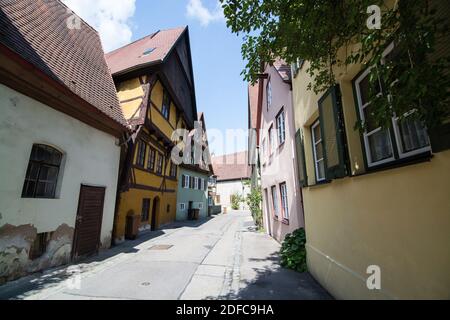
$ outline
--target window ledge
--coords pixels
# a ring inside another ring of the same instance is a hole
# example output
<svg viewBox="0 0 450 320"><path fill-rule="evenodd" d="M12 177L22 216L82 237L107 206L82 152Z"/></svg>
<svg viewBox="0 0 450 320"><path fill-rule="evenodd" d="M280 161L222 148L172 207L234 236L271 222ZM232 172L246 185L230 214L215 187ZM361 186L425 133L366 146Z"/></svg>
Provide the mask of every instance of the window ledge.
<svg viewBox="0 0 450 320"><path fill-rule="evenodd" d="M358 174L351 177L354 177L369 174L387 170L395 169L407 166L421 163L426 162L430 162L433 157L431 152L427 151L427 152L421 154L406 158L397 160L384 164L368 168L365 173Z"/></svg>
<svg viewBox="0 0 450 320"><path fill-rule="evenodd" d="M325 181L316 182L315 184L309 185L308 184L307 188L315 188L331 184L332 182L332 180L323 180Z"/></svg>
<svg viewBox="0 0 450 320"><path fill-rule="evenodd" d="M22 196L21 199L34 200L59 200L62 198L58 197L26 197Z"/></svg>

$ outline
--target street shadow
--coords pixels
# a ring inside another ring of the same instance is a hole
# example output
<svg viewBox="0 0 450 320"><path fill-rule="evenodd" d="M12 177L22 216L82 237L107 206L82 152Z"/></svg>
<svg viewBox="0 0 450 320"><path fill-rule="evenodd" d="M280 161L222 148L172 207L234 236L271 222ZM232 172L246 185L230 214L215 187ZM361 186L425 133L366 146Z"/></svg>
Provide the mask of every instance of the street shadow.
<svg viewBox="0 0 450 320"><path fill-rule="evenodd" d="M280 259L278 253L274 253L264 258L250 259L248 261L257 262L271 262L268 267L260 268L252 268L254 275L251 280L240 280L240 290L236 293L231 293L227 296L215 297L208 297L204 300L248 300L252 301L265 300L335 300L308 272L301 273L281 267L279 263Z"/></svg>
<svg viewBox="0 0 450 320"><path fill-rule="evenodd" d="M54 268L43 270L23 277L0 286L0 300L22 300L46 289L50 289L70 280L72 281L75 274L80 274L96 266L109 259L121 254L134 254L140 251L138 248L141 244L166 234L162 229L157 231L144 232L138 236L136 240L129 240L105 250L101 250L98 254L75 261L71 263Z"/></svg>
<svg viewBox="0 0 450 320"><path fill-rule="evenodd" d="M241 288L238 293L229 298L239 300L333 300L333 297L307 272L303 273L299 273L292 270L288 270L278 265L273 268L255 269L256 275L251 281L241 281ZM270 257L269 260L278 261L277 257Z"/></svg>
<svg viewBox="0 0 450 320"><path fill-rule="evenodd" d="M110 248L105 250L101 250L98 254L58 267L34 273L23 277L0 286L0 300L21 300L31 296L43 290L58 286L64 282L71 280L74 274L73 269L81 273L121 254L135 254L139 252L140 245L151 240L156 239L166 234L168 230L172 230L182 228L197 228L215 218L213 216L195 221L181 221L172 223L163 227L162 229L154 231L141 231L135 240L127 240L119 244L115 244Z"/></svg>

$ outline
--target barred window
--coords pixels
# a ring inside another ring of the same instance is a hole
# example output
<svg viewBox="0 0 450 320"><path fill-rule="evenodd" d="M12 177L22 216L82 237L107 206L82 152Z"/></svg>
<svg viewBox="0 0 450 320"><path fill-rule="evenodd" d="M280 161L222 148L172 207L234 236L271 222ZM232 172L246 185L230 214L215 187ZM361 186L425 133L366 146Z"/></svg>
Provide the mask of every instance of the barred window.
<svg viewBox="0 0 450 320"><path fill-rule="evenodd" d="M50 199L55 198L56 189L62 158L62 153L55 149L47 145L35 144L33 146L27 170L24 184L22 192L22 198L46 198Z"/></svg>

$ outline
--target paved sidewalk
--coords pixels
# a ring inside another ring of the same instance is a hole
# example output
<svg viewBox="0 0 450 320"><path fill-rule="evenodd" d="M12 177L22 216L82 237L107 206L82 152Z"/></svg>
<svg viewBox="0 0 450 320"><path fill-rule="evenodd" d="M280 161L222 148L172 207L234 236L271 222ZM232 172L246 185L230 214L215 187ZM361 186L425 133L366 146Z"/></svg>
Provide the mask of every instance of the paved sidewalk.
<svg viewBox="0 0 450 320"><path fill-rule="evenodd" d="M301 274L280 268L278 258L279 244L268 236L254 231L250 213L237 211L198 222L174 223L159 231L142 233L136 241L128 241L82 263L37 274L0 286L0 299L62 300L143 299L197 300L208 299L328 299L332 298L307 274Z"/></svg>

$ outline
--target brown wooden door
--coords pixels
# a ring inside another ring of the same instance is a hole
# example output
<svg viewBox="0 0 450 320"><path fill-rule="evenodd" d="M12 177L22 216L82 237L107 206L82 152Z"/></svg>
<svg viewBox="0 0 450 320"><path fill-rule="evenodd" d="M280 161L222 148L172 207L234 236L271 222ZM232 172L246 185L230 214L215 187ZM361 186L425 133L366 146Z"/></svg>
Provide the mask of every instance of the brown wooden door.
<svg viewBox="0 0 450 320"><path fill-rule="evenodd" d="M152 215L151 220L151 230L154 231L156 230L156 222L157 216L159 212L159 198L155 198L153 201Z"/></svg>
<svg viewBox="0 0 450 320"><path fill-rule="evenodd" d="M73 245L72 258L77 259L92 255L98 252L100 242L100 238L104 204L105 188L86 186L82 185L81 187L78 208Z"/></svg>

